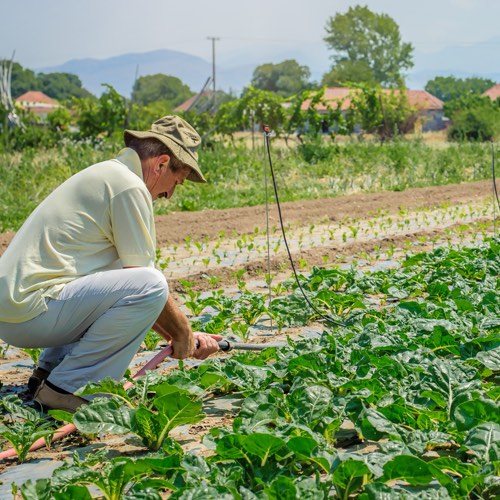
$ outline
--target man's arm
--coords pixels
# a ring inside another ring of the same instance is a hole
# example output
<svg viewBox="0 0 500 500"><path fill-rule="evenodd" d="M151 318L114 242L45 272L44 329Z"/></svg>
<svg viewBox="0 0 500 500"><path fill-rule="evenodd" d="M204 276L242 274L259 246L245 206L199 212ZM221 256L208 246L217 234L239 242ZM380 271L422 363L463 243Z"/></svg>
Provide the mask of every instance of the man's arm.
<svg viewBox="0 0 500 500"><path fill-rule="evenodd" d="M172 357L178 359L183 359L192 356L199 359L204 359L219 350L218 341L222 339L222 336L205 334L201 333L193 334L189 320L176 304L170 293L165 306L153 327L154 330L167 340L171 342L173 349Z"/></svg>
<svg viewBox="0 0 500 500"><path fill-rule="evenodd" d="M167 301L160 315L153 326L154 330L167 340L171 341L173 349L173 353L172 357L179 359L183 359L192 356L196 349L194 336L188 319L175 303L170 293Z"/></svg>

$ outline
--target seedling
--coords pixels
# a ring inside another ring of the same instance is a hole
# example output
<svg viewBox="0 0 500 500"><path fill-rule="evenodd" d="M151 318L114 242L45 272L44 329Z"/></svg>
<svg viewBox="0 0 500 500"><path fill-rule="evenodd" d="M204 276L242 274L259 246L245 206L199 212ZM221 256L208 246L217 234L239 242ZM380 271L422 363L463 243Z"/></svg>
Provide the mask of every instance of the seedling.
<svg viewBox="0 0 500 500"><path fill-rule="evenodd" d="M15 450L20 464L26 460L31 445L40 438L44 438L48 446L50 443L50 437L55 431L51 424L43 419L41 415L35 410L24 406L18 396L11 395L3 398L2 403L3 407L10 413L10 421L6 420L0 424L0 435L10 443Z"/></svg>
<svg viewBox="0 0 500 500"><path fill-rule="evenodd" d="M152 351L154 351L157 345L162 339L162 338L159 334L152 330L150 330L147 334L143 341L147 350Z"/></svg>
<svg viewBox="0 0 500 500"><path fill-rule="evenodd" d="M43 350L43 348L23 348L22 351L26 353L30 357L34 364L34 365L38 365L38 360L40 355Z"/></svg>

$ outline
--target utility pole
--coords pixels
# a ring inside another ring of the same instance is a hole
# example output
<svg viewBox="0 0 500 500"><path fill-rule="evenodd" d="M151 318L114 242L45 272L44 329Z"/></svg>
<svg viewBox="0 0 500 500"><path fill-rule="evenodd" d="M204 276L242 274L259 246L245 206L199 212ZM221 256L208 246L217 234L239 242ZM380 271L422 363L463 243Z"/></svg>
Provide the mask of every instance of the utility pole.
<svg viewBox="0 0 500 500"><path fill-rule="evenodd" d="M212 72L213 94L213 105L215 109L216 95L216 80L215 49L215 42L221 39L218 37L208 37L206 38L212 41Z"/></svg>

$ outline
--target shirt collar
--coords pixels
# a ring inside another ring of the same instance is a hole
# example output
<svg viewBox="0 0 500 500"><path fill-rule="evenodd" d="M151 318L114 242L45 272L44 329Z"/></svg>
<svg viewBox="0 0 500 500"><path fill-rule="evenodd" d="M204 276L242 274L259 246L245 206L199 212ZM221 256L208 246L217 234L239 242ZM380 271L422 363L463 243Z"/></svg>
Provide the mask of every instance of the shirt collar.
<svg viewBox="0 0 500 500"><path fill-rule="evenodd" d="M117 160L124 164L130 170L137 175L140 179L144 181L141 162L137 152L130 148L124 148L118 153Z"/></svg>

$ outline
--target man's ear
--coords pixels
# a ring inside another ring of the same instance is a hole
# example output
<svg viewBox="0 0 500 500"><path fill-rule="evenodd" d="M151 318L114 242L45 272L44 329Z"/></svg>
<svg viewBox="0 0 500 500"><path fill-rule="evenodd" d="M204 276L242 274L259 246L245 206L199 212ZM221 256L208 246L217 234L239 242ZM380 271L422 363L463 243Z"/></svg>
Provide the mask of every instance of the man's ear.
<svg viewBox="0 0 500 500"><path fill-rule="evenodd" d="M168 167L170 160L170 156L166 154L165 154L158 156L158 164L160 168L164 165L166 169Z"/></svg>

